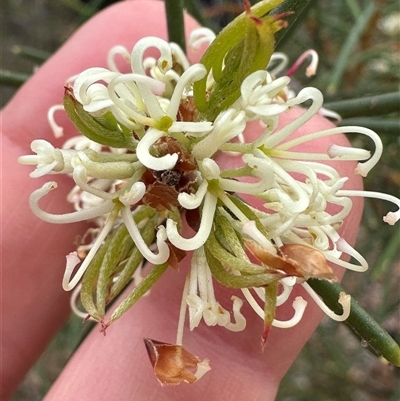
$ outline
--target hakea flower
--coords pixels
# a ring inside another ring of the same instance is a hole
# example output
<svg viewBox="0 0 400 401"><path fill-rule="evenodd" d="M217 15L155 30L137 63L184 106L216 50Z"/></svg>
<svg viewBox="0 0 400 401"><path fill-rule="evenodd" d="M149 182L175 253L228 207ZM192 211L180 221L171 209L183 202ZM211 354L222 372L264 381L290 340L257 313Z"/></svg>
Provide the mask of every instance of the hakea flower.
<svg viewBox="0 0 400 401"><path fill-rule="evenodd" d="M232 331L245 330L247 320L241 311L243 300L233 295L232 315L218 301L213 287L214 279L228 287L241 289L243 296L265 323L261 341L266 342L270 326L285 328L294 326L301 320L307 303L302 297L289 300L294 286L301 284L330 318L340 321L345 320L350 313L350 297L342 293L338 301L343 307L342 315L331 311L305 281L310 278L336 280L328 262L356 271L365 271L368 266L364 258L341 237L337 230L352 208L352 197L374 197L400 204L397 198L379 193L342 189L347 177L341 177L336 169L323 163L330 160L359 161L355 174L367 175L382 155L382 144L377 133L362 127L332 128L291 139L292 134L322 109L323 96L316 88L305 88L295 95L289 88L290 76L308 55L312 56L311 73L315 68L315 55L312 51L301 56L287 75L276 78L274 74L285 67L287 58L279 54L271 58L273 73L259 69L248 73L240 83L237 93L230 93L219 103L220 74L203 64L190 65L181 49L158 38L150 37L139 40L130 53L120 46L112 50L109 57L109 68L91 68L79 74L66 90L64 109L85 137L78 137L59 150L43 140L34 140L31 146L36 155L20 157L20 163L37 166L31 177L49 174L69 174L76 185L68 197L76 211L61 215L48 213L40 208L39 200L58 186L53 180L31 194L30 203L33 212L43 220L60 224L88 220L98 225L81 243L79 255L85 255L83 262L75 252L68 255L63 284L65 291L77 287L88 316L100 322L103 329L116 320L148 291L169 265L178 268L187 251L193 251L183 293L176 345L146 340L156 374L163 384L177 384L182 380L193 382L208 369L208 362L201 361L181 348L185 317L188 310L190 331L203 321L210 326L220 325ZM332 145L323 153L306 153L295 150L298 145L339 133L356 133L368 136L375 144L374 155L365 150ZM104 321L106 305L120 293L133 276L135 284L133 292L117 306L108 321ZM277 129L280 116L288 110L310 100L311 104L304 113L282 128ZM293 317L286 321L275 320L275 308L292 301ZM204 28L193 35L192 42L195 47L212 42L214 36ZM233 153L239 162L235 167L226 169L218 162L221 152ZM252 122L259 122L261 133L253 142L246 141L245 131ZM195 86L206 89L202 96L216 107L209 113L205 102L199 108ZM131 67L131 72L123 73L118 70L115 59L120 54ZM144 57L145 50L153 46L161 53L158 59ZM154 265L146 276L142 277L141 266L144 259ZM393 225L400 217L399 209L383 219ZM252 199L263 205L255 209L242 199ZM50 112L51 125L59 136L60 130ZM341 259L343 253L352 256L356 262L346 262ZM193 235L186 235L185 222L195 231ZM337 205L335 214L330 213L329 205ZM186 370L200 368L199 374Z"/></svg>

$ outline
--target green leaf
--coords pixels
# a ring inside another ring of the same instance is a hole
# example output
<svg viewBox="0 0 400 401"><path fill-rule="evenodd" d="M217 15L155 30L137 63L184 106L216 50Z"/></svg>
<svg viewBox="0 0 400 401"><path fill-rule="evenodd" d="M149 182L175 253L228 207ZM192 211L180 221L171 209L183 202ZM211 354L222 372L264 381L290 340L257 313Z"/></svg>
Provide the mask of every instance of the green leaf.
<svg viewBox="0 0 400 401"><path fill-rule="evenodd" d="M127 128L119 123L112 114L110 111L99 117L94 117L89 113L84 110L82 105L75 99L70 89L66 87L64 98L64 107L68 116L78 130L88 138L102 145L117 148L124 148L135 151L137 143L133 136L132 132Z"/></svg>
<svg viewBox="0 0 400 401"><path fill-rule="evenodd" d="M208 73L212 72L213 77L216 83L210 94L206 92L206 87L208 74L201 80L194 83L194 97L197 108L207 119L213 121L219 113L232 105L240 97L240 88L244 79L252 73L258 70L264 70L267 66L275 46L274 34L283 26L282 22L274 17L264 15L284 0L264 0L251 8L251 12L243 13L222 30L206 51L200 62L206 67Z"/></svg>

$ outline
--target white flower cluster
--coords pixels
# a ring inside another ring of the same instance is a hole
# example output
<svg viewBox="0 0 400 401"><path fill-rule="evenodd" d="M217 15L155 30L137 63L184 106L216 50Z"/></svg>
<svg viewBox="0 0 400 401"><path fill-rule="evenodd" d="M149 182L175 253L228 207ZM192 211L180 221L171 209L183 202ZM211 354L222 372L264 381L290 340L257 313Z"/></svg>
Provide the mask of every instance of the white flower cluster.
<svg viewBox="0 0 400 401"><path fill-rule="evenodd" d="M90 245L88 254L71 280L72 272L80 260L74 253L69 256L63 283L64 290L70 290L77 285L93 257L117 222L123 222L142 256L152 264L163 264L170 258L170 249L167 242L184 251L194 251L191 268L184 291L182 317L189 307L190 329L195 328L202 319L209 325L220 325L235 331L244 329L246 322L240 310L243 301L233 296L233 311L235 322L231 322L230 315L216 300L213 288L213 280L204 251L204 246L210 235L217 210L225 216L240 236L276 255L276 249L286 244L302 244L321 251L328 261L349 269L360 271L367 269L367 262L336 231L351 209L353 196L370 196L389 200L399 205L399 200L388 195L341 189L348 177L341 177L333 167L323 164L326 160L361 161L355 172L365 176L381 157L382 145L377 134L367 128L357 127L333 128L290 139L291 134L321 110L323 96L316 88L305 88L294 96L288 96L290 76L275 77L267 71L256 71L244 80L237 101L211 121L178 118L182 103L193 99L192 84L206 76L207 72L202 64L190 65L180 48L156 37L147 37L138 42L131 53L121 46L113 49L109 57L109 68L90 68L76 77L72 86L73 95L87 113L99 118L110 111L121 126L134 132L135 151L119 151L107 149L86 139L70 143L67 149L55 149L45 140L32 141L32 150L38 155L20 157L20 163L38 165L31 176L36 177L47 174L70 174L77 185L69 197L77 211L62 215L51 214L39 209L39 200L57 185L50 181L31 195L30 202L33 211L43 220L55 223L64 223L96 219L100 227L97 237ZM176 169L183 156L177 152L157 153L157 146L164 138L171 138L192 156L196 167L190 188L180 192L176 198L182 211L200 208L201 216L197 232L190 238L182 237L181 220L160 212L155 246L148 246L142 237L140 229L132 216L132 210L139 206L148 188L143 178L146 171L163 173ZM375 152L371 157L368 151L334 145L325 154L297 152L294 148L309 141L339 133L359 133L369 136L375 143ZM262 200L263 208L251 208L267 235L231 200L230 193ZM303 114L277 131L280 114L307 101L313 102ZM274 320L273 325L280 327L293 327L301 318L307 302L297 297L293 304L294 317L286 322ZM303 286L331 317L341 321L348 317L350 305L349 296L339 300L345 308L340 317L329 310L307 284ZM264 313L255 298L264 299L264 290L243 288L243 295L263 319ZM221 151L241 156L240 166L222 170L217 155ZM292 277L280 279L281 291L277 300L278 307L287 301L293 286L299 281ZM246 142L245 130L249 122L259 121L261 134L253 142ZM213 39L213 35L204 29L193 34L193 47ZM119 54L128 62L132 72L121 73L114 58ZM388 213L384 220L393 225L400 217L400 211ZM158 59L143 57L148 48L156 48L160 54ZM359 262L354 264L339 259L344 252ZM284 67L285 58L276 54L271 60L284 60L274 71ZM328 213L328 205L338 205L339 211L334 214ZM233 266L229 266L232 274L242 274ZM210 74L208 88L212 90L213 80ZM51 117L53 127L58 128Z"/></svg>

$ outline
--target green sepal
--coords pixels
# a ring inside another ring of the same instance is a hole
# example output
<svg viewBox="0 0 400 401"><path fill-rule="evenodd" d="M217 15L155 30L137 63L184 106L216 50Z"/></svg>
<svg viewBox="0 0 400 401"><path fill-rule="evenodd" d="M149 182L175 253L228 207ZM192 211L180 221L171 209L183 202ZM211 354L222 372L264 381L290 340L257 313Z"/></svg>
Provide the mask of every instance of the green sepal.
<svg viewBox="0 0 400 401"><path fill-rule="evenodd" d="M266 269L261 266L254 264L247 260L247 258L237 257L222 247L220 243L217 240L214 232L211 232L205 244L205 248L207 248L220 263L224 266L231 267L240 272L246 274L260 274L265 273ZM228 241L232 243L232 241Z"/></svg>
<svg viewBox="0 0 400 401"><path fill-rule="evenodd" d="M237 196L232 195L228 194L228 195L230 199L238 208L250 221L254 221L258 230L267 238L268 238L267 232L254 211L242 200Z"/></svg>
<svg viewBox="0 0 400 401"><path fill-rule="evenodd" d="M252 73L258 70L264 70L267 66L275 46L275 40L274 35L282 26L281 22L274 17L264 15L284 0L264 0L251 8L251 13L244 12L222 30L211 44L199 62L207 68L207 73L204 78L194 83L194 98L197 108L207 120L213 121L219 113L232 105L240 97L240 88L244 79ZM206 92L207 77L211 71L216 84L210 93Z"/></svg>
<svg viewBox="0 0 400 401"><path fill-rule="evenodd" d="M106 113L100 117L95 117L84 110L82 105L76 100L69 88L66 88L64 96L64 107L68 116L77 129L85 136L91 140L105 146L117 148L125 148L129 150L136 150L137 142L133 137L132 131L118 122L111 112Z"/></svg>
<svg viewBox="0 0 400 401"><path fill-rule="evenodd" d="M222 215L220 210L217 208L214 219L215 232L215 236L220 245L229 252L238 258L242 258L244 260L248 260L248 257L245 251L241 235L234 229L230 220L226 216Z"/></svg>
<svg viewBox="0 0 400 401"><path fill-rule="evenodd" d="M101 266L99 270L96 287L96 304L98 312L101 316L105 316L106 304L109 299L109 288L115 275L119 273L118 264L127 257L129 252L131 252L134 245L133 241L124 225L121 225L116 231L108 247ZM138 265L140 263L139 259Z"/></svg>
<svg viewBox="0 0 400 401"><path fill-rule="evenodd" d="M100 321L104 318L106 307L131 280L133 274L140 264L143 259L143 257L135 245L125 225L121 224L107 237L106 241L102 244L89 265L82 279L81 300L83 306L90 316L96 320ZM148 220L141 230L145 242L149 245L153 240L155 235L154 230L155 223L153 219L155 215L155 210L147 206L142 206L133 213L133 217L137 225ZM128 262L124 262L127 258Z"/></svg>
<svg viewBox="0 0 400 401"><path fill-rule="evenodd" d="M93 295L93 289L97 281L98 273L100 269L108 248L112 240L112 236L109 236L101 247L99 248L85 272L82 281L82 285L80 294L80 298L83 306L87 313L93 318L98 321L104 318L104 315L99 314Z"/></svg>
<svg viewBox="0 0 400 401"><path fill-rule="evenodd" d="M276 281L265 287L265 293L264 316L264 327L270 327L274 319L277 305L278 287L278 281Z"/></svg>
<svg viewBox="0 0 400 401"><path fill-rule="evenodd" d="M170 264L167 262L160 265L155 265L152 269L138 286L134 288L128 296L121 302L117 308L113 313L108 324L110 324L114 321L118 319L138 301L150 289L166 270Z"/></svg>
<svg viewBox="0 0 400 401"><path fill-rule="evenodd" d="M226 287L233 288L244 288L264 286L269 284L282 278L283 276L278 272L257 274L247 275L235 275L227 272L224 267L222 263L216 258L212 251L209 247L205 246L204 249L208 265L213 276L216 280Z"/></svg>
<svg viewBox="0 0 400 401"><path fill-rule="evenodd" d="M134 273L140 265L140 264L143 259L143 257L139 250L135 247L132 252L127 261L124 265L122 271L118 275L116 279L112 284L111 288L109 292L107 303L113 299L122 291L132 278ZM150 220L141 230L141 234L146 244L149 245L152 243L155 237L155 233L154 230L155 224L154 220Z"/></svg>

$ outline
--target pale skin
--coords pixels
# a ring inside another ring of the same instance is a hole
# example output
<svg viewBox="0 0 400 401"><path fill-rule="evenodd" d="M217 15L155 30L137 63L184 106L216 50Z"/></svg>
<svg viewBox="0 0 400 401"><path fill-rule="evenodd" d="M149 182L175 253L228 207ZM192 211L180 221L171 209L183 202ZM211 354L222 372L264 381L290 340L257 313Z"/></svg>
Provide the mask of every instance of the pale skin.
<svg viewBox="0 0 400 401"><path fill-rule="evenodd" d="M2 355L2 400L10 397L21 380L69 315L69 294L62 291L61 284L66 254L73 250L76 235L84 232L85 224L53 225L41 221L33 215L28 205L29 194L44 183L47 178L31 179L28 175L30 170L17 164L17 157L30 153L29 144L35 138L45 138L60 147L64 139L55 141L45 116L49 107L62 101L63 87L66 78L92 66L105 66L106 52L115 44L124 44L129 50L140 37L152 35L166 38L166 26L162 3L154 1L129 1L117 4L99 14L76 32L71 38L21 89L2 112L2 168L3 174L2 195ZM177 272L170 269L155 286L150 296L143 298L117 322L108 328L106 337L95 328L72 358L46 397L45 401L60 400L121 400L274 400L281 379L321 319L322 313L306 295L302 294L309 302L303 320L292 329L273 329L263 353L260 347L262 322L246 304L242 310L247 319L247 329L239 333L232 333L223 328L201 326L193 332L184 331L184 348L203 359L208 358L213 369L196 384L161 388L154 376L142 339L148 337L171 343L175 341L177 322L184 280L189 264L188 257ZM64 198L72 183L68 177L56 177L60 187L41 203L42 207L53 212L69 212ZM354 244L362 210L362 202L354 198L354 207L341 229L341 234L350 244ZM331 138L324 138L302 147L306 151L323 152L332 143L348 145L347 139L342 134ZM361 179L353 174L355 163L334 163L342 176L350 176L346 188L362 189ZM299 135L331 127L331 123L318 115L295 134ZM61 113L56 117L65 127L66 137L75 134L75 130ZM216 286L218 300L229 300L231 293ZM282 116L281 124L286 124L301 110L295 109ZM291 318L292 311L288 302L286 310L280 310L278 319ZM186 24L187 33L197 25L188 18ZM200 54L191 54L191 60L198 60ZM248 138L258 134L254 131L248 134Z"/></svg>

